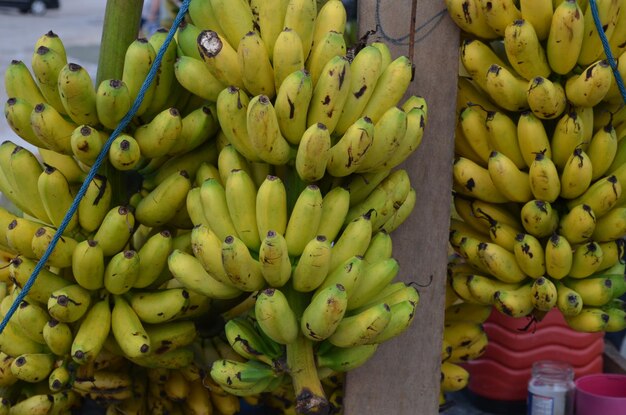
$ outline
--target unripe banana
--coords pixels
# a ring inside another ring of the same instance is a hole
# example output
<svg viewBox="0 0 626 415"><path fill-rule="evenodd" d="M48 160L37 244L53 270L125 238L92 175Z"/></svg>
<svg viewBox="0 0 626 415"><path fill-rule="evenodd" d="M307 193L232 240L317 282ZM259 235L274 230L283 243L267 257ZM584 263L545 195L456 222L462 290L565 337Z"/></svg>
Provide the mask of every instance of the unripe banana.
<svg viewBox="0 0 626 415"><path fill-rule="evenodd" d="M347 309L348 300L347 295L343 286L339 284L333 286L329 286L319 292L305 309L300 322L301 330L306 337L314 341L321 341L326 339L332 335L343 318Z"/></svg>
<svg viewBox="0 0 626 415"><path fill-rule="evenodd" d="M331 139L330 134L326 126L321 123L313 123L303 134L297 150L295 162L296 170L301 179L306 182L314 182L322 179L326 171L326 167L331 156Z"/></svg>
<svg viewBox="0 0 626 415"><path fill-rule="evenodd" d="M534 308L534 305L532 299L532 283L526 283L519 288L511 290L499 290L494 293L494 307L500 312L510 317L517 318L526 316L531 313Z"/></svg>
<svg viewBox="0 0 626 415"><path fill-rule="evenodd" d="M105 127L113 131L130 109L133 102L131 98L130 91L127 85L120 79L109 79L101 81L96 91L96 104L99 122Z"/></svg>
<svg viewBox="0 0 626 415"><path fill-rule="evenodd" d="M350 206L352 207L364 201L377 186L386 178L391 175L391 170L384 170L374 173L356 173L350 176L346 183L344 185L346 189L350 192Z"/></svg>
<svg viewBox="0 0 626 415"><path fill-rule="evenodd" d="M487 169L493 184L498 191L508 199L513 202L524 203L533 198L532 185L533 183L531 175L519 169L511 159L501 152L496 151L492 151L489 158ZM558 174L554 176L558 181ZM532 164L530 170L532 172Z"/></svg>
<svg viewBox="0 0 626 415"><path fill-rule="evenodd" d="M46 101L58 111L65 114L65 110L59 93L58 82L58 78L62 68L67 64L67 59L64 53L59 52L46 46L41 45L37 48L32 55L31 64L32 71L40 90Z"/></svg>
<svg viewBox="0 0 626 415"><path fill-rule="evenodd" d="M579 293L582 299L583 305L588 306L602 306L608 303L613 297L613 287L611 278L601 276L587 278L577 279L568 278L563 281L566 286Z"/></svg>
<svg viewBox="0 0 626 415"><path fill-rule="evenodd" d="M196 58L189 55L184 55L177 57L174 65L175 77L180 85L187 90L200 97L210 101L216 101L219 94L225 87L223 83L215 77L201 59L199 55ZM195 47L195 38L194 36L194 49Z"/></svg>
<svg viewBox="0 0 626 415"><path fill-rule="evenodd" d="M387 286L392 282L399 272L399 262L394 258L385 258L370 264L366 264L360 275L355 287L348 291L348 310L354 310L372 302L373 298L377 295ZM386 303L391 306L392 304Z"/></svg>
<svg viewBox="0 0 626 415"><path fill-rule="evenodd" d="M371 358L375 353L379 345L378 343L374 343L346 348L338 347L330 347L322 353L317 355L317 361L320 368L328 368L340 372L352 370L361 366Z"/></svg>
<svg viewBox="0 0 626 415"><path fill-rule="evenodd" d="M318 288L325 280L330 270L332 254L331 243L324 235L318 235L306 244L292 272L292 281L293 287L296 291L305 292L309 292Z"/></svg>
<svg viewBox="0 0 626 415"><path fill-rule="evenodd" d="M55 367L51 372L48 378L48 384L51 391L55 392L59 392L66 388L69 384L71 375L70 371L67 365L63 364L63 365Z"/></svg>
<svg viewBox="0 0 626 415"><path fill-rule="evenodd" d="M185 169L172 174L154 189L140 201L135 210L135 217L138 222L144 225L155 227L166 223L175 216L177 210L185 205L187 193L191 187L191 181L189 175Z"/></svg>
<svg viewBox="0 0 626 415"><path fill-rule="evenodd" d="M621 239L605 242L599 242L600 247L603 253L602 262L598 269L601 270L608 270L615 266L621 263L621 259L623 255L625 242Z"/></svg>
<svg viewBox="0 0 626 415"><path fill-rule="evenodd" d="M554 119L562 115L566 108L567 102L566 92L562 84L557 81L552 81L546 77L536 76L529 80L527 87L527 99L530 110L540 119Z"/></svg>
<svg viewBox="0 0 626 415"><path fill-rule="evenodd" d="M559 217L557 212L549 202L538 200L531 200L522 206L521 213L522 224L527 233L529 233L538 238L546 237L552 234L558 227Z"/></svg>
<svg viewBox="0 0 626 415"><path fill-rule="evenodd" d="M256 325L243 316L239 316L227 321L224 327L225 335L231 348L240 356L250 360L256 360L270 364L272 364L272 360L280 354L280 348L274 348L274 346L280 346L261 333Z"/></svg>
<svg viewBox="0 0 626 415"><path fill-rule="evenodd" d="M259 250L259 261L261 265L261 271L266 282L272 287L280 287L287 283L291 275L291 263L288 252L287 244L285 239L282 235L271 230L269 230L261 243Z"/></svg>
<svg viewBox="0 0 626 415"><path fill-rule="evenodd" d="M573 75L567 79L565 86L565 90L568 100L575 105L588 107L592 107L600 103L604 98L608 92L613 79L613 73L607 60L601 60L593 63L584 69L580 75Z"/></svg>
<svg viewBox="0 0 626 415"><path fill-rule="evenodd" d="M107 211L95 233L92 239L97 240L103 251L105 257L110 257L122 251L130 239L135 228L135 217L131 210L125 206L115 206Z"/></svg>
<svg viewBox="0 0 626 415"><path fill-rule="evenodd" d="M335 144L331 146L326 168L327 172L331 175L337 177L344 177L358 171L373 143L375 131L375 126L371 119L365 116L358 119L355 123L351 125Z"/></svg>
<svg viewBox="0 0 626 415"><path fill-rule="evenodd" d="M263 288L265 284L260 263L257 259L253 258L248 248L242 240L233 235L229 235L224 240L222 244L222 259L225 271L233 286L238 288L243 291L249 292L256 291Z"/></svg>
<svg viewBox="0 0 626 415"><path fill-rule="evenodd" d="M587 153L582 148L578 147L572 153L563 167L560 175L561 189L560 196L567 199L575 199L582 195L589 187L592 181L593 171L593 167L590 159Z"/></svg>
<svg viewBox="0 0 626 415"><path fill-rule="evenodd" d="M236 50L238 43L232 44L213 30L203 30L199 35L197 41L199 51L203 61L215 78L225 85L232 86L239 88L244 88L241 69L238 61L237 50Z"/></svg>
<svg viewBox="0 0 626 415"><path fill-rule="evenodd" d="M94 361L102 349L111 329L111 308L109 302L109 296L95 302L87 312L84 319L79 323L78 328L71 346L71 355L73 360L79 364L83 364Z"/></svg>
<svg viewBox="0 0 626 415"><path fill-rule="evenodd" d="M542 153L537 153L533 162L529 167L529 172L528 172L530 188L534 199L546 201L550 203L555 202L561 192L561 184L558 171L553 161Z"/></svg>
<svg viewBox="0 0 626 415"><path fill-rule="evenodd" d="M188 289L202 294L210 298L223 299L229 299L238 297L242 292L231 284L227 284L215 278L205 270L201 262L192 255L178 249L174 249L168 257L168 267L175 279Z"/></svg>
<svg viewBox="0 0 626 415"><path fill-rule="evenodd" d="M139 146L142 156L149 158L155 158L167 155L173 147L180 136L182 129L182 116L176 108L168 108L158 113L150 122L139 127L134 131L133 135Z"/></svg>
<svg viewBox="0 0 626 415"><path fill-rule="evenodd" d="M151 86L153 90L152 96L144 113L151 117L153 113L157 113L168 107L168 101L170 97L170 91L176 87L175 70L174 65L177 58L177 43L171 41L164 51L162 58L154 77ZM159 28L156 32L151 35L148 40L157 54L163 47L169 31L164 28ZM193 45L196 54L198 53L195 47L195 39Z"/></svg>
<svg viewBox="0 0 626 415"><path fill-rule="evenodd" d="M70 327L67 323L62 323L54 319L50 319L43 328L43 334L46 345L55 355L62 356L70 354L72 344L74 340L75 336Z"/></svg>
<svg viewBox="0 0 626 415"><path fill-rule="evenodd" d="M35 394L18 402L11 406L7 413L18 415L24 415L28 414L37 415L44 415L49 413L53 405L52 395L44 394Z"/></svg>
<svg viewBox="0 0 626 415"><path fill-rule="evenodd" d="M323 198L319 186L311 184L304 188L298 196L295 202L285 230L285 236L290 256L299 256L308 242L316 236L320 221L322 212L322 202Z"/></svg>
<svg viewBox="0 0 626 415"><path fill-rule="evenodd" d="M295 341L300 329L296 316L283 292L275 288L267 288L259 293L256 300L254 312L258 324L260 328L269 338L278 343L287 345Z"/></svg>
<svg viewBox="0 0 626 415"><path fill-rule="evenodd" d="M365 261L368 263L372 263L376 261L381 259L390 258L392 254L393 243L390 234L383 230L382 231L375 233L372 237L369 245L363 256Z"/></svg>
<svg viewBox="0 0 626 415"><path fill-rule="evenodd" d="M509 24L504 31L504 45L507 57L512 66L520 76L528 80L538 76L547 78L551 74L551 69L548 64L544 48L541 44L535 29L532 23L523 19L518 19Z"/></svg>
<svg viewBox="0 0 626 415"><path fill-rule="evenodd" d="M87 70L81 65L74 63L68 63L58 72L58 83L57 88L65 113L70 117L72 121L78 125L86 124L96 127L99 123L96 104L96 91L93 80Z"/></svg>
<svg viewBox="0 0 626 415"><path fill-rule="evenodd" d="M244 35L241 39L237 49L239 64L242 74L242 81L244 86L251 96L266 95L271 99L275 97L276 93L274 81L274 72L270 60L270 56L262 38L258 32L251 30Z"/></svg>
<svg viewBox="0 0 626 415"><path fill-rule="evenodd" d="M269 98L263 94L250 99L247 110L247 127L249 142L252 149L258 156L261 160L271 164L280 165L286 164L292 157L292 150L287 140L283 137L281 133L275 108Z"/></svg>
<svg viewBox="0 0 626 415"><path fill-rule="evenodd" d="M371 240L374 227L370 211L348 222L332 246L332 256L330 266L331 271L349 258L356 255L361 256L365 254Z"/></svg>

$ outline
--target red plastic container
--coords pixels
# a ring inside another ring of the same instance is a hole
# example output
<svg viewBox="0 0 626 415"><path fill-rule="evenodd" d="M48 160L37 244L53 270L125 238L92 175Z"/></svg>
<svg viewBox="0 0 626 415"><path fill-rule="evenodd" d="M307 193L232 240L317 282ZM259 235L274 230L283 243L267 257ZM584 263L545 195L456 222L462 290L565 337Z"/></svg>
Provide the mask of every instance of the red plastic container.
<svg viewBox="0 0 626 415"><path fill-rule="evenodd" d="M580 333L569 328L559 310L553 309L540 321L530 325L527 318L513 318L506 316L494 309L491 315L484 325L489 341L485 353L478 359L471 361L464 365L470 373L469 392L481 402L490 401L490 408L492 412L500 401L503 405L508 402L519 406L524 404L527 396L527 389L533 362L540 360L557 360L569 363L574 369L575 377L602 372L604 343L603 333Z"/></svg>

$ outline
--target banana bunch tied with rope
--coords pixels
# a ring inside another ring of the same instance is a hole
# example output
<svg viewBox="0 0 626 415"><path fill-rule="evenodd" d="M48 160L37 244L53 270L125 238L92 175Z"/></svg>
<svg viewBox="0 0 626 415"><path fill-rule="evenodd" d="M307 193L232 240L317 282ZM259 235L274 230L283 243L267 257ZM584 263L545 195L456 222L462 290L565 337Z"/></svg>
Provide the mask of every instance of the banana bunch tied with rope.
<svg viewBox="0 0 626 415"><path fill-rule="evenodd" d="M392 169L407 159L420 146L427 120L427 105L422 97L414 96L402 101L412 79L412 64L405 55L394 59L387 45L381 42L373 42L360 48L348 49L345 37L346 11L341 0L329 0L319 7L315 0L303 0L263 2L197 0L190 4L189 19L178 29L177 38L181 54L176 63L176 78L189 92L215 102L217 115L225 140L249 161L279 166L294 166L302 181L316 182L328 176L342 178L354 173L373 173Z"/></svg>
<svg viewBox="0 0 626 415"><path fill-rule="evenodd" d="M460 60L453 174L453 202L450 235L451 248L466 261L450 277L453 291L467 303L491 306L509 316L539 319L556 307L575 331L621 331L626 325L620 298L624 293L624 240L626 229L619 218L624 209L622 186L626 181L623 151L625 130L622 92L616 78L625 76L624 39L626 35L626 4L622 1L513 2L506 0L494 2L448 0L446 4L450 17L463 31L459 52ZM596 6L600 22L616 67L611 67L594 20L592 6Z"/></svg>

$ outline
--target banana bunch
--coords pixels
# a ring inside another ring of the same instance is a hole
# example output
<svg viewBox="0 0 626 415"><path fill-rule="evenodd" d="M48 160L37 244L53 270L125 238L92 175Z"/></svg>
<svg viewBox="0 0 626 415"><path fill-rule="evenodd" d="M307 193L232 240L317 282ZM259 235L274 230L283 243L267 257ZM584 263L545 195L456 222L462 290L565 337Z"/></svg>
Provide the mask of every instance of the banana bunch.
<svg viewBox="0 0 626 415"><path fill-rule="evenodd" d="M412 66L406 55L393 59L385 43L376 42L358 50L348 51L345 38L346 11L341 0L329 0L319 8L315 0L232 2L202 0L191 3L189 13L190 20L178 29L177 38L182 52L176 64L176 78L189 92L215 102L217 117L226 141L248 160L277 166L294 165L301 180L315 183L326 176L345 177L355 173L374 173L394 168L408 158L420 145L427 117L427 106L422 97L414 96L401 101L412 79Z"/></svg>
<svg viewBox="0 0 626 415"><path fill-rule="evenodd" d="M624 99L620 94L587 2L568 0L556 3L528 1L514 2L503 0L487 4L480 0L459 1L448 0L446 4L451 18L465 32L459 48L460 57L453 176L453 210L449 241L455 253L464 259L464 264L454 264L450 279L454 292L467 303L492 307L509 316L518 317L530 316L538 320L552 308L558 308L572 328L579 331L620 331L626 326L619 297L624 294L624 268L623 249L626 230L620 217L625 211L622 186L626 183L622 138L626 132L623 109ZM597 1L600 19L612 53L620 63L617 68L623 77L626 6L623 1Z"/></svg>

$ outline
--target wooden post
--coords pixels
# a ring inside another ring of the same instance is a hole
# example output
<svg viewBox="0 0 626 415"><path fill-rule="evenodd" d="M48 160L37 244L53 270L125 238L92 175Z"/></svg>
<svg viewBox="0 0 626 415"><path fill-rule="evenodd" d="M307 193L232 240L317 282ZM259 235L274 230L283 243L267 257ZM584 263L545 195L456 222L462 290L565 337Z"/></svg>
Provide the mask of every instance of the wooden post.
<svg viewBox="0 0 626 415"><path fill-rule="evenodd" d="M428 103L428 123L422 144L405 164L417 193L417 205L411 217L393 234L394 255L400 262L400 279L425 285L420 290L421 297L416 316L411 328L401 336L381 345L373 359L361 368L347 375L345 407L347 415L377 414L412 415L437 413L440 375L440 354L443 326L448 231L450 214L456 88L457 80L459 31L448 17L444 1L418 0L414 37L414 52L415 78L408 93L423 96ZM358 24L360 34L378 27L378 31L369 40L381 39L391 47L393 57L409 55L412 0L359 0Z"/></svg>

